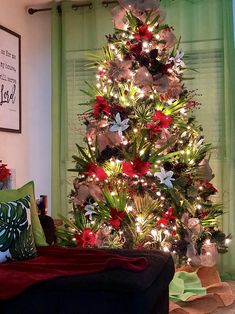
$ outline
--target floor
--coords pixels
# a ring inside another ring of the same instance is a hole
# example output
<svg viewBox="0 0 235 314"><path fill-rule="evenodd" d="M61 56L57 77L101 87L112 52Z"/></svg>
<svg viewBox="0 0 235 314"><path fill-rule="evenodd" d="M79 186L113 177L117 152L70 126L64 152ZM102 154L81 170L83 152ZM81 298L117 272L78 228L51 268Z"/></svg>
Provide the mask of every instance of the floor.
<svg viewBox="0 0 235 314"><path fill-rule="evenodd" d="M213 313L216 314L235 314L235 301L233 304L225 309L225 308L218 309ZM235 294L235 282L233 281L234 282L229 282L232 288L234 296Z"/></svg>

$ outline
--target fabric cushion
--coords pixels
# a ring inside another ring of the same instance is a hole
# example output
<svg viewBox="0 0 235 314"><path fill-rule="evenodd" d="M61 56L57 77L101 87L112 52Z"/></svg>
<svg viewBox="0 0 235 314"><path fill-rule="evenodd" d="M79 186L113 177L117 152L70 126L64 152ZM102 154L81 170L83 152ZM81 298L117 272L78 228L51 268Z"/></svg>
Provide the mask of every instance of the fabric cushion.
<svg viewBox="0 0 235 314"><path fill-rule="evenodd" d="M44 233L38 217L36 201L35 202L34 187L34 183L35 182L31 181L26 184L20 188L15 190L11 189L7 190L0 190L0 202L5 202L14 201L28 195L30 196L30 211L32 224L32 228L34 239L36 246L44 246L48 245L46 241Z"/></svg>
<svg viewBox="0 0 235 314"><path fill-rule="evenodd" d="M19 260L26 259L32 257L36 255L36 249L33 236L31 224L30 209L30 195L15 201L5 202L0 202L0 263L4 262L8 260Z"/></svg>

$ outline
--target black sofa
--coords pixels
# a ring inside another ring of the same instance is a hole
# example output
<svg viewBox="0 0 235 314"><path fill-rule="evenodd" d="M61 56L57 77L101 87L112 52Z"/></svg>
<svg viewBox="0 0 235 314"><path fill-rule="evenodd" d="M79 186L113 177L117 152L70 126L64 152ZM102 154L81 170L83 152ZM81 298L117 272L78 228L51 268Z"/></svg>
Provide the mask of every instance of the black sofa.
<svg viewBox="0 0 235 314"><path fill-rule="evenodd" d="M0 302L0 313L3 314L133 314L167 314L169 311L169 299L168 286L174 275L174 264L171 255L166 253L155 250L108 250L108 252L131 257L144 256L148 262L148 266L144 271L138 272L134 272L122 269L111 269L93 274L58 278L35 284L16 297L9 300Z"/></svg>

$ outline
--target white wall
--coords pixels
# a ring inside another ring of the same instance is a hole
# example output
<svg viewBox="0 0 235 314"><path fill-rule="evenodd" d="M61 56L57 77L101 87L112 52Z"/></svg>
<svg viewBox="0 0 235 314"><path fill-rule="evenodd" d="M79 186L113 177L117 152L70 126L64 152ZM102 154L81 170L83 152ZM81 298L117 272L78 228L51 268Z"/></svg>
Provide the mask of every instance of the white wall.
<svg viewBox="0 0 235 314"><path fill-rule="evenodd" d="M51 177L51 113L50 108L51 88L50 65L50 13L46 12L38 13L32 16L28 14L25 5L25 0L1 0L0 17L0 24L8 28L21 35L21 52L22 112L22 133L18 134L6 132L0 132L0 159L11 168L16 169L16 186L19 187L30 180L34 180L36 189L35 193L37 197L41 194L47 194L50 205Z"/></svg>

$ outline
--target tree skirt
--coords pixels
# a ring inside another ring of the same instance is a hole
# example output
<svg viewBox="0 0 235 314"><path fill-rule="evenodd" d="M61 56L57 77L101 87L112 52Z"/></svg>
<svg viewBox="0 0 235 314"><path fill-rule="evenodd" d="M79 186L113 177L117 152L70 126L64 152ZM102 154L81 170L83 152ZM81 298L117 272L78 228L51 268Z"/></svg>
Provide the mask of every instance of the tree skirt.
<svg viewBox="0 0 235 314"><path fill-rule="evenodd" d="M196 272L201 282L202 287L206 288L206 294L202 295L194 295L190 297L184 302L180 301L176 303L170 301L170 307L169 314L205 314L214 313L215 310L220 307L226 307L230 305L234 302L234 296L231 288L229 284L221 281L217 269L214 267L202 267L195 269L189 266L185 266L177 270L178 271Z"/></svg>

